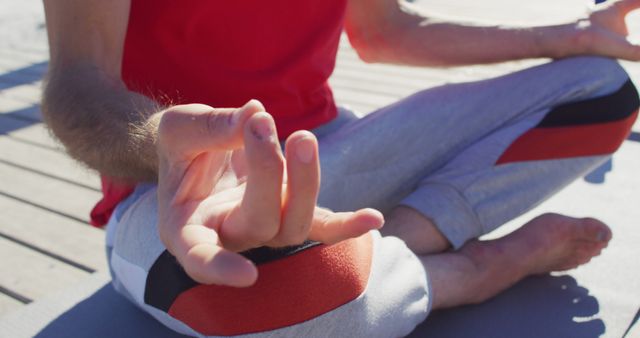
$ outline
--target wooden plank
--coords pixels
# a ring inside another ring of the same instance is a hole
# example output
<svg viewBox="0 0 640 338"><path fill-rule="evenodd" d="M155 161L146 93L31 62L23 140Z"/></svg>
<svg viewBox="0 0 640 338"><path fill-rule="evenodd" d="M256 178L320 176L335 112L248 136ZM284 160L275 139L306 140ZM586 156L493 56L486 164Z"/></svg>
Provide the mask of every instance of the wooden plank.
<svg viewBox="0 0 640 338"><path fill-rule="evenodd" d="M433 68L423 67L395 66L386 64L372 63L366 63L360 60L357 56L346 54L344 55L340 55L336 62L337 69L344 68L363 71L367 73L373 72L377 75L384 76L393 76L400 79L406 78L415 79L426 81L430 81L434 76L434 73L439 78L443 78L451 75L451 73L456 73L459 68Z"/></svg>
<svg viewBox="0 0 640 338"><path fill-rule="evenodd" d="M408 67L395 66L372 64L366 64L360 61L344 59L339 58L337 62L334 77L348 77L363 84L370 82L379 82L391 84L394 86L406 87L414 89L418 89L430 87L447 83L456 83L474 81L496 77L502 75L538 65L548 61L543 59L510 62L492 65L486 65L448 68Z"/></svg>
<svg viewBox="0 0 640 338"><path fill-rule="evenodd" d="M0 55L0 72L3 73L10 72L24 67L28 67L28 66L33 63L22 61L24 60L13 59L9 57Z"/></svg>
<svg viewBox="0 0 640 338"><path fill-rule="evenodd" d="M14 311L19 309L24 306L24 304L12 298L1 293L0 294L0 317L1 317L6 314Z"/></svg>
<svg viewBox="0 0 640 338"><path fill-rule="evenodd" d="M636 338L640 337L640 320L638 320L638 316L640 315L640 309L638 309L638 311L634 320L629 327L622 338Z"/></svg>
<svg viewBox="0 0 640 338"><path fill-rule="evenodd" d="M0 68L4 64L2 72L5 73L0 75L0 81L4 82L14 80L20 83L40 81L46 73L48 66L48 59L43 58L35 62L27 62L17 63L10 61L7 63L8 57L0 57Z"/></svg>
<svg viewBox="0 0 640 338"><path fill-rule="evenodd" d="M6 90L22 85L26 85L39 83L42 79L41 75L27 73L24 69L17 69L19 70L14 70L3 72L0 71L0 91Z"/></svg>
<svg viewBox="0 0 640 338"><path fill-rule="evenodd" d="M5 196L0 195L0 207L3 211L0 215L0 237L12 238L14 241L23 242L47 252L54 256L59 256L93 270L103 270L107 269L104 247L105 236L104 231L87 225L15 200Z"/></svg>
<svg viewBox="0 0 640 338"><path fill-rule="evenodd" d="M366 63L360 60L355 51L344 36L340 45L335 71L331 81L338 83L346 81L360 90L368 91L372 87L387 85L390 89L389 93L405 96L409 93L443 84L475 81L495 77L549 61L544 59L509 62L496 64L459 67L415 67L399 66L377 63Z"/></svg>
<svg viewBox="0 0 640 338"><path fill-rule="evenodd" d="M419 8L427 13L435 13L438 15L446 14L446 18L456 18L479 20L495 24L517 24L521 25L529 23L546 24L556 24L565 22L583 16L585 12L585 5L589 3L579 0L568 0L560 2L545 1L521 2L507 2L503 0L488 0L481 2L476 2L465 0L417 0L414 1Z"/></svg>
<svg viewBox="0 0 640 338"><path fill-rule="evenodd" d="M17 48L4 48L0 49L0 72L10 72L18 70L29 73L30 75L37 76L42 76L46 71L49 57L48 48L38 47L32 44L28 45L23 45Z"/></svg>
<svg viewBox="0 0 640 338"><path fill-rule="evenodd" d="M0 135L0 162L53 177L82 185L89 188L100 191L100 180L96 174L81 166L80 164L61 152L39 147L12 139L6 136Z"/></svg>
<svg viewBox="0 0 640 338"><path fill-rule="evenodd" d="M30 143L47 148L61 150L62 146L55 140L51 136L49 132L42 123L37 123L33 121L0 114L0 134L6 134L8 137L28 143Z"/></svg>
<svg viewBox="0 0 640 338"><path fill-rule="evenodd" d="M331 78L330 83L334 91L337 91L341 89L346 89L363 93L373 94L387 96L397 99L400 98L405 97L425 87L416 88L408 86L394 86L388 83L384 82L365 81L353 77L343 76L336 76Z"/></svg>
<svg viewBox="0 0 640 338"><path fill-rule="evenodd" d="M26 65L33 64L41 62L48 60L49 55L46 49L39 49L37 50L32 48L30 49L17 48L11 49L6 48L1 50L0 51L0 59L5 60L16 60L15 64L21 64Z"/></svg>
<svg viewBox="0 0 640 338"><path fill-rule="evenodd" d="M387 105L396 101L398 98L379 95L369 93L365 93L345 88L335 88L334 94L336 101L339 105L347 105L361 113L368 113L373 110Z"/></svg>
<svg viewBox="0 0 640 338"><path fill-rule="evenodd" d="M372 82L381 83L385 83L389 85L410 89L415 88L424 88L434 81L434 78L400 77L389 74L381 74L364 66L360 67L356 67L349 65L344 65L338 61L338 65L332 78L334 77L343 78L349 78L362 83ZM445 82L445 80L436 78L435 81L441 82Z"/></svg>
<svg viewBox="0 0 640 338"><path fill-rule="evenodd" d="M140 311L131 303L119 294L109 285L111 280L109 273L95 273L60 292L46 297L5 316L0 318L0 336L4 338L25 338L30 337L53 338L72 338L81 337L102 338L125 337L183 338L186 337L169 330L153 318ZM129 327L135 328L134 333L125 329Z"/></svg>
<svg viewBox="0 0 640 338"><path fill-rule="evenodd" d="M31 123L30 125L15 131L9 133L9 137L29 143L31 143L47 148L56 150L64 153L63 147L58 140L54 139L49 131L44 124L40 123L35 124Z"/></svg>
<svg viewBox="0 0 640 338"><path fill-rule="evenodd" d="M41 99L42 87L41 89L42 84L39 80L38 82L25 84L20 84L3 89L0 93L0 97L6 97L25 102L29 103L38 104Z"/></svg>
<svg viewBox="0 0 640 338"><path fill-rule="evenodd" d="M0 237L0 257L10 257L10 259L4 259L0 260L0 285L21 295L36 300L47 294L61 290L70 285L88 276L88 273L26 248Z"/></svg>
<svg viewBox="0 0 640 338"><path fill-rule="evenodd" d="M0 115L0 134L8 134L15 131L22 129L34 124L34 122L9 116Z"/></svg>
<svg viewBox="0 0 640 338"><path fill-rule="evenodd" d="M63 181L52 179L48 177L16 168L0 162L0 177L12 178L0 181L0 194L30 203L43 209L51 211L82 222L88 222L88 213L101 196L99 192L67 183Z"/></svg>
<svg viewBox="0 0 640 338"><path fill-rule="evenodd" d="M357 89L345 87L339 87L334 90L337 97L341 97L343 99L347 99L368 104L371 105L380 107L394 102L399 99L399 96L388 95L383 93L367 92L357 90Z"/></svg>
<svg viewBox="0 0 640 338"><path fill-rule="evenodd" d="M39 105L31 102L27 102L14 98L8 96L0 95L0 114L4 114L8 116L15 116L36 121L41 121L42 119L40 110Z"/></svg>

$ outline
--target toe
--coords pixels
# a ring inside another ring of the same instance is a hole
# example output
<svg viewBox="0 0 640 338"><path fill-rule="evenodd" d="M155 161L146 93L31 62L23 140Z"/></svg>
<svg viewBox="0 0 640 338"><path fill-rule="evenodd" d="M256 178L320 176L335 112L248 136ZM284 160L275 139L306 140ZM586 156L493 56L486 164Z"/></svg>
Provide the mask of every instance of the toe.
<svg viewBox="0 0 640 338"><path fill-rule="evenodd" d="M580 243L576 243L576 245L573 250L573 260L575 264L574 267L576 267L587 263L595 257L599 256L603 249L603 244L599 242L581 241Z"/></svg>
<svg viewBox="0 0 640 338"><path fill-rule="evenodd" d="M582 240L601 243L604 244L608 243L612 236L612 233L608 226L602 222L596 219L592 218L585 218L581 220L581 228L580 236Z"/></svg>

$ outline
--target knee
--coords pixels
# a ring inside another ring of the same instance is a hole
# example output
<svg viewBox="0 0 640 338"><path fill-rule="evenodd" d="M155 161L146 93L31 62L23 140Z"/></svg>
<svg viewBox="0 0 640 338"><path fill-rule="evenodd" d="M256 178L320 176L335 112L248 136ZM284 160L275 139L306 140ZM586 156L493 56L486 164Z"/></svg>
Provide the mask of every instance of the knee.
<svg viewBox="0 0 640 338"><path fill-rule="evenodd" d="M571 63L574 70L579 71L594 80L590 83L595 83L595 90L602 91L603 93L612 92L621 87L625 82L629 80L629 75L617 60L609 58L596 56L581 56L558 61L561 63Z"/></svg>
<svg viewBox="0 0 640 338"><path fill-rule="evenodd" d="M583 116L584 127L592 131L594 135L600 134L603 138L599 141L603 144L609 144L609 150L604 153L612 153L617 150L628 136L637 117L640 104L640 100L637 89L633 83L623 71L618 71L618 75L609 75L608 81L617 87L610 93L580 102L574 105L569 105L569 109L576 108L583 110L581 115ZM611 68L612 73L620 67L615 63L616 67Z"/></svg>
<svg viewBox="0 0 640 338"><path fill-rule="evenodd" d="M617 150L628 135L637 117L640 104L637 89L622 68L615 61L605 58L589 57L580 60L582 66L593 70L593 76L599 77L599 88L588 98L560 105L552 109L539 124L539 128L565 133L577 142L576 146L580 146L586 153L577 155L597 155L610 154ZM571 142L558 143L570 146Z"/></svg>
<svg viewBox="0 0 640 338"><path fill-rule="evenodd" d="M615 61L601 58L585 58L573 62L580 62L580 67L594 67L596 76L607 77L608 85L612 89L591 94L586 98L580 100L562 104L551 109L537 126L515 140L496 162L500 164L522 161L558 159L577 157L608 155L616 151L628 136L637 117L640 104L637 90L631 81ZM617 80L617 76L622 76L622 81Z"/></svg>

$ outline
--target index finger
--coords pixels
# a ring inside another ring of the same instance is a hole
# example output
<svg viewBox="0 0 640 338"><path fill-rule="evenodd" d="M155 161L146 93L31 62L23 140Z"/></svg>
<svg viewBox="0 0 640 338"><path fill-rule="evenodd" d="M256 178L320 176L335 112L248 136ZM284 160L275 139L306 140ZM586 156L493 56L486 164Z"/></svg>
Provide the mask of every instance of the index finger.
<svg viewBox="0 0 640 338"><path fill-rule="evenodd" d="M223 108L213 108L209 106L200 104L192 104L172 107L162 113L158 131L158 146L160 151L159 155L171 158L175 160L190 160L195 156L205 151L220 150L233 150L242 146L243 124L254 114L260 111L265 111L263 106L258 100L251 100L242 107L237 109Z"/></svg>
<svg viewBox="0 0 640 338"><path fill-rule="evenodd" d="M355 212L333 212L329 210L320 208L316 208L313 218L309 238L327 244L333 244L351 238L358 237L372 230L379 229L384 225L384 216L377 210L368 208L359 210Z"/></svg>
<svg viewBox="0 0 640 338"><path fill-rule="evenodd" d="M284 166L283 159L276 133L275 124L272 117L266 113L259 113L252 116L245 126L245 151L247 166L247 174L246 189L241 202L226 219L219 230L225 247L237 250L243 250L248 248L262 245L270 240L277 234L281 221L281 204Z"/></svg>

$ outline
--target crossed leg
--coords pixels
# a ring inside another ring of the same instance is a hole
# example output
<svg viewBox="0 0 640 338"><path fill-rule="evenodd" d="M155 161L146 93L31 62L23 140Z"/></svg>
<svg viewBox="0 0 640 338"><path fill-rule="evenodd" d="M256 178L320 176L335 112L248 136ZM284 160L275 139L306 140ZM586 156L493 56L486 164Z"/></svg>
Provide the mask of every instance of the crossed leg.
<svg viewBox="0 0 640 338"><path fill-rule="evenodd" d="M382 234L398 236L420 257L431 278L435 309L483 301L529 275L569 269L587 262L607 245L612 233L604 223L591 219L576 219L559 215L543 215L527 223L519 230L501 239L480 242L474 239L494 229L528 210L608 158L626 136L637 113L638 103L637 95L626 74L613 60L586 57L557 62L498 78L474 83L447 86L421 92L357 121L349 123L326 137L319 137L323 180L319 203L335 210L374 207L386 213L386 223ZM590 112L585 107L605 107Z"/></svg>

